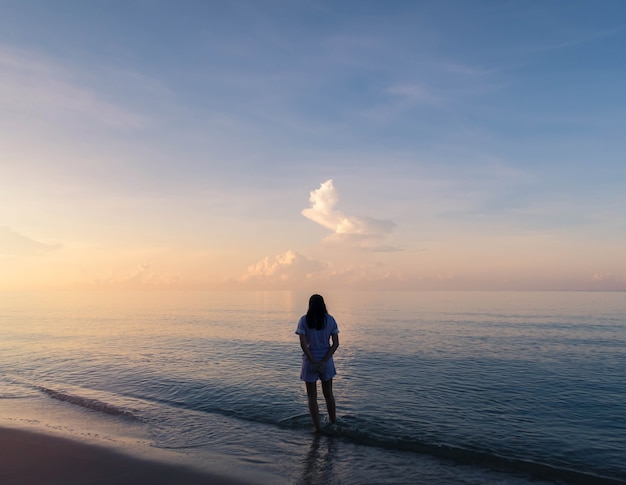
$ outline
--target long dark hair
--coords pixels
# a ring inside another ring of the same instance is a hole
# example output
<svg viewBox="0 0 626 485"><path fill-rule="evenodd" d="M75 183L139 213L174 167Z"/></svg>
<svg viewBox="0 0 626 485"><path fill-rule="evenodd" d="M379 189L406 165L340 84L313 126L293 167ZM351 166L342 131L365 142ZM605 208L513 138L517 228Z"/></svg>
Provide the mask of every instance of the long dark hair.
<svg viewBox="0 0 626 485"><path fill-rule="evenodd" d="M327 309L323 297L317 294L315 294L310 297L308 310L306 316L307 327L319 330L323 329L326 324Z"/></svg>

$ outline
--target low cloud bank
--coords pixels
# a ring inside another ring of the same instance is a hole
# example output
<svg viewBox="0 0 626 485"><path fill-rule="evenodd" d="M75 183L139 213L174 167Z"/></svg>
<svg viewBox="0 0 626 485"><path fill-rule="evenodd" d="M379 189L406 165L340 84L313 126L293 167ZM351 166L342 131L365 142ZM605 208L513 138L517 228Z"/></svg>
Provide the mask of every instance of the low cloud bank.
<svg viewBox="0 0 626 485"><path fill-rule="evenodd" d="M323 264L292 250L289 250L284 253L271 257L266 257L255 264L249 266L247 272L240 277L238 281L241 283L259 283L263 285L273 285L279 283L296 283L313 277L316 273L320 273L325 268Z"/></svg>
<svg viewBox="0 0 626 485"><path fill-rule="evenodd" d="M81 286L103 289L121 289L125 290L144 289L176 289L181 287L181 280L179 276L169 274L152 270L150 264L139 264L136 269L128 274L120 274L112 271L102 277L100 277L91 282L81 284Z"/></svg>

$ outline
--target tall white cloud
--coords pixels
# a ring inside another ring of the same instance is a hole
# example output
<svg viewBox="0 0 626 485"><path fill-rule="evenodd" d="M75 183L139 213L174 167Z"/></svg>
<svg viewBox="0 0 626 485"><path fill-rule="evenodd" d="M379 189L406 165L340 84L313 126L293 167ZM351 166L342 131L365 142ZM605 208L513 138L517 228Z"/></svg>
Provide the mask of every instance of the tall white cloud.
<svg viewBox="0 0 626 485"><path fill-rule="evenodd" d="M375 242L380 240L391 234L395 224L392 220L381 220L365 216L349 216L334 208L339 199L331 178L310 193L311 207L302 210L302 215L330 230L334 233L326 239L330 241L336 241L348 242L357 246L374 248Z"/></svg>

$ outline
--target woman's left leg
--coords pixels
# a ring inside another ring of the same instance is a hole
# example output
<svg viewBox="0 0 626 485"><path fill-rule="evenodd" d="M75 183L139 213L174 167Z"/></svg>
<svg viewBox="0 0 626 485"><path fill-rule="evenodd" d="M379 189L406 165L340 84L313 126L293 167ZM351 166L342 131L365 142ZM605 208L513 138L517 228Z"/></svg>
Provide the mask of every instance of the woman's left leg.
<svg viewBox="0 0 626 485"><path fill-rule="evenodd" d="M332 382L332 378L326 381L322 381L322 388L323 394L325 398L328 412L330 422L334 424L336 421L336 412L335 401L333 393Z"/></svg>
<svg viewBox="0 0 626 485"><path fill-rule="evenodd" d="M320 422L319 411L317 399L317 389L316 382L305 382L306 386L307 393L308 399L308 403L311 416L316 432L320 432L321 427Z"/></svg>

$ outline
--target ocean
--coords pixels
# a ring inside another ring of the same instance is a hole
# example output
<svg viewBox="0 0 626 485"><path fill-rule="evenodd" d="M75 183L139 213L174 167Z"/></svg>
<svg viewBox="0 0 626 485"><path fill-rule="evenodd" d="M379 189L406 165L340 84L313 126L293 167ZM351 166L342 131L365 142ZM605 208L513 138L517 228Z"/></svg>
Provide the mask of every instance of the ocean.
<svg viewBox="0 0 626 485"><path fill-rule="evenodd" d="M297 320L306 310L309 294L294 292L93 292L0 292L0 424L52 432L136 453L218 470L258 483L321 484L397 484L432 483L457 484L626 483L626 293L614 292L322 292L329 311L339 323L340 346L334 358L338 374L334 381L338 424L325 424L322 435L313 434L303 383L299 380L301 352L295 331ZM320 392L320 411L326 412Z"/></svg>

